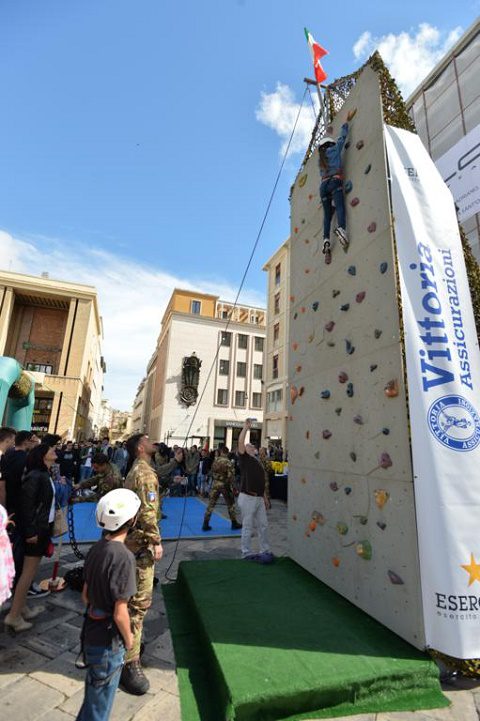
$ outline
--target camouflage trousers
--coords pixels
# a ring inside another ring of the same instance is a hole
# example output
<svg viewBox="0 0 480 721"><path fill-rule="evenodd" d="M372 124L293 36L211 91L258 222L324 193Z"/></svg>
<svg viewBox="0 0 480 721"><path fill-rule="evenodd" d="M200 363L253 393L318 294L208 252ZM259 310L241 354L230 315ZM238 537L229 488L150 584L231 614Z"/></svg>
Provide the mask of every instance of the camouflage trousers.
<svg viewBox="0 0 480 721"><path fill-rule="evenodd" d="M210 519L211 515L220 495L223 495L227 505L227 511L232 522L236 522L235 501L232 487L230 484L226 484L213 481L213 482L209 496L209 500L204 519L207 524Z"/></svg>
<svg viewBox="0 0 480 721"><path fill-rule="evenodd" d="M136 576L137 588L137 592L130 600L128 606L134 640L132 649L126 652L125 657L125 663L139 658L143 628L144 618L147 611L151 606L152 600L154 573L154 562L153 557L150 551L144 551L145 555L137 559Z"/></svg>

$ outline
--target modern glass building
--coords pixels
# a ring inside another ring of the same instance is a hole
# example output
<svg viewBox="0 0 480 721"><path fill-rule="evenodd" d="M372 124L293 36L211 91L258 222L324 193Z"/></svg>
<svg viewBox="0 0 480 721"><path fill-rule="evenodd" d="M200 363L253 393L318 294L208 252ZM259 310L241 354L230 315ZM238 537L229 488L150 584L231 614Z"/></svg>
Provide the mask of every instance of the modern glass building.
<svg viewBox="0 0 480 721"><path fill-rule="evenodd" d="M450 188L455 199L459 212L459 218L467 235L476 258L480 260L480 51L480 20L478 18L408 99L407 106L416 127L417 131Z"/></svg>

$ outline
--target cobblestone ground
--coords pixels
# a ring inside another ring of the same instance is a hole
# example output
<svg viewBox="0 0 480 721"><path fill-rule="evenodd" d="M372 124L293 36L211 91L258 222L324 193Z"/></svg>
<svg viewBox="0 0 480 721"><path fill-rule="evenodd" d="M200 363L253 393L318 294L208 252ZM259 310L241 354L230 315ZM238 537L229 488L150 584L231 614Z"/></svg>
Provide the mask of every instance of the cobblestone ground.
<svg viewBox="0 0 480 721"><path fill-rule="evenodd" d="M31 721L73 721L82 701L84 673L76 669L74 663L79 647L79 632L82 622L82 608L79 592L67 591L31 602L45 607L31 631L14 636L6 632L0 621L0 720ZM146 619L145 629L147 646L143 661L151 685L149 694L142 697L131 696L119 690L116 696L111 721L180 721L180 709L173 651L161 589L158 585L154 593L154 601ZM345 721L480 721L480 685L465 679L457 682L454 686L445 686L444 691L453 704L447 709L411 713L374 714L345 717ZM239 556L239 539L203 539L179 542L175 561L168 575L175 578L180 560L234 558ZM285 554L287 549L287 523L286 504L275 500L269 516L272 548L276 555ZM175 542L166 542L164 546L164 557L157 567L157 575L163 579L166 568L170 565L175 547ZM62 571L75 566L76 558L68 545L62 552ZM39 579L51 575L52 563L45 559L40 568ZM226 516L225 508L220 505L217 510Z"/></svg>

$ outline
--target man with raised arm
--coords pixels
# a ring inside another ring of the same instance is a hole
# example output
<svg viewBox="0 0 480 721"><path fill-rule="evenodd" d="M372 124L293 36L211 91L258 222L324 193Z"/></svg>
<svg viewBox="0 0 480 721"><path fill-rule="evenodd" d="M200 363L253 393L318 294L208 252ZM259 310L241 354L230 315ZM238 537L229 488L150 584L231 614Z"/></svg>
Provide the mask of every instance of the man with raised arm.
<svg viewBox="0 0 480 721"><path fill-rule="evenodd" d="M246 437L251 427L251 419L246 419L238 440L238 453L241 482L238 504L242 514L242 529L241 544L242 558L263 563L270 563L274 560L270 548L268 537L268 522L266 512L266 506L268 501L265 497L265 473L262 465L258 458L258 451L254 445L246 441ZM256 528L259 540L260 554L252 553L251 543L252 531Z"/></svg>

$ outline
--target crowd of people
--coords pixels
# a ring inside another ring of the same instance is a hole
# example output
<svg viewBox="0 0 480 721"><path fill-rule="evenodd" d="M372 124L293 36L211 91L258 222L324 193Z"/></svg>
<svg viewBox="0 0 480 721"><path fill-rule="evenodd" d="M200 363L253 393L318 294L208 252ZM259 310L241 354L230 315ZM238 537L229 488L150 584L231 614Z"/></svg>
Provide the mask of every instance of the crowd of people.
<svg viewBox="0 0 480 721"><path fill-rule="evenodd" d="M210 518L220 495L224 496L233 529L241 529L241 555L245 560L271 564L273 559L268 540L269 481L273 473L271 461L277 459L270 449L259 449L246 441L251 422L247 420L239 436L237 453L232 453L224 445L213 451L193 445L189 449L151 442L147 435L137 434L112 446L108 438L77 443L49 434L41 438L31 431L17 431L11 428L0 428L0 548L3 571L0 575L0 604L9 605L3 623L14 633L32 628L34 618L44 610L40 605L28 605L28 598L49 593L35 584L35 578L42 558L53 554L52 538L66 530L57 528L57 515L68 502L96 501L96 522L103 530L102 539L89 551L83 571L83 598L87 609L81 636L83 656L87 670L84 702L77 718L84 721L108 719L118 683L128 692L140 696L148 691L149 683L141 664L143 620L152 602L155 563L163 554L159 525L163 498L166 494L209 497L202 527L203 532L211 531ZM252 552L252 534L256 527L259 539L259 553ZM242 516L241 523L237 518L235 496Z"/></svg>

